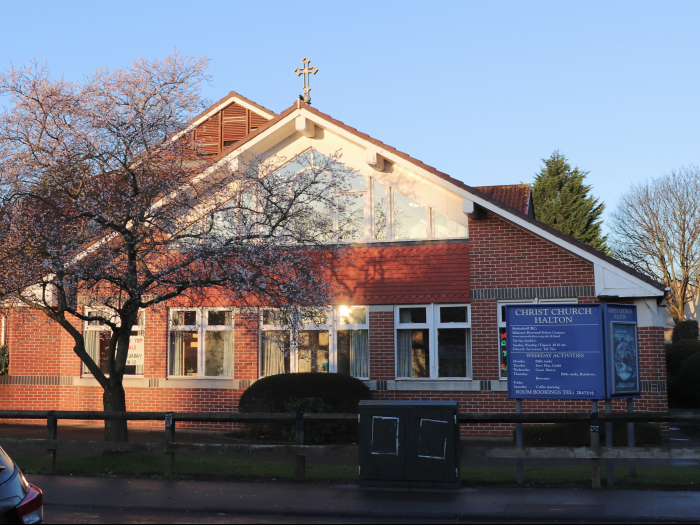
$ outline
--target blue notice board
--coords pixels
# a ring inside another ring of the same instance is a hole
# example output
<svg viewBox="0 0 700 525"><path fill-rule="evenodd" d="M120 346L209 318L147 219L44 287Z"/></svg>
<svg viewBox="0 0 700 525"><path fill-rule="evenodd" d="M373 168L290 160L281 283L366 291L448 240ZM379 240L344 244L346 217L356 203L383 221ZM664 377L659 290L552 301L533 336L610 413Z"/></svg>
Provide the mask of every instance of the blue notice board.
<svg viewBox="0 0 700 525"><path fill-rule="evenodd" d="M639 370L639 357L637 331L638 326L637 319L637 309L635 305L605 304L604 309L607 355L606 365L607 377L608 397L637 397L641 395Z"/></svg>
<svg viewBox="0 0 700 525"><path fill-rule="evenodd" d="M508 375L508 397L518 399L604 399L606 391L603 322L603 304L520 304L506 306L506 316Z"/></svg>

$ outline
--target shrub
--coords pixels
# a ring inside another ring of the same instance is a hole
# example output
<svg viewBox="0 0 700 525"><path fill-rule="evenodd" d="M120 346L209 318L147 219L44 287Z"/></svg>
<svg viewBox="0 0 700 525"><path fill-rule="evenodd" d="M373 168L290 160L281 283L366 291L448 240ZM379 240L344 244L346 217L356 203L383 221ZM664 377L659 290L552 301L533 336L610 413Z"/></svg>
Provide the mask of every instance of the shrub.
<svg viewBox="0 0 700 525"><path fill-rule="evenodd" d="M669 406L676 408L700 408L700 388L698 388L698 379L700 376L700 353L695 353L689 357L681 367L678 373L668 384Z"/></svg>
<svg viewBox="0 0 700 525"><path fill-rule="evenodd" d="M523 426L523 446L529 446L547 447L560 446L582 447L590 445L590 424L586 422L576 422L572 423L561 423L549 425ZM656 424L642 423L635 423L635 446L653 446L662 444L661 426ZM627 446L628 440L626 422L613 422L613 446ZM601 446L605 444L605 425L601 424L600 429Z"/></svg>
<svg viewBox="0 0 700 525"><path fill-rule="evenodd" d="M358 401L371 399L371 391L363 382L355 378L336 374L310 373L300 373L298 374L283 374L266 377L255 382L243 393L239 402L239 411L250 413L258 412L267 413L280 413L288 411L290 400L299 400L311 398L320 398L331 413L357 413Z"/></svg>
<svg viewBox="0 0 700 525"><path fill-rule="evenodd" d="M666 364L668 376L672 377L676 376L687 359L691 356L700 351L700 340L686 339L680 339L669 346L666 351Z"/></svg>
<svg viewBox="0 0 700 525"><path fill-rule="evenodd" d="M672 343L680 340L691 339L697 340L700 336L699 328L697 320L686 320L682 321L679 321L674 328L672 334Z"/></svg>
<svg viewBox="0 0 700 525"><path fill-rule="evenodd" d="M359 400L371 399L371 390L361 381L354 378L332 374L301 373L270 376L257 381L244 392L239 402L240 412L295 413L357 413ZM317 423L307 422L305 428L305 440L307 444L320 444L356 441L358 432L357 421L345 423ZM295 436L295 428L281 423L275 424L249 425L247 433L249 437L258 438L293 440Z"/></svg>
<svg viewBox="0 0 700 525"><path fill-rule="evenodd" d="M9 348L5 345L0 346L0 375L7 375L9 371Z"/></svg>

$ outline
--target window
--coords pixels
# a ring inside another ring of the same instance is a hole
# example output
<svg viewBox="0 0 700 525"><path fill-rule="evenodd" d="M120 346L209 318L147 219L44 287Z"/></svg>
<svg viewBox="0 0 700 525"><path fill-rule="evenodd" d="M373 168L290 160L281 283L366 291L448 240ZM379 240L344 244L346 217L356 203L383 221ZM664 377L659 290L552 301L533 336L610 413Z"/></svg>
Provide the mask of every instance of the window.
<svg viewBox="0 0 700 525"><path fill-rule="evenodd" d="M112 334L111 327L99 321L84 322L83 332L87 354L94 360L104 374L109 374L109 345ZM136 322L130 334L130 345L135 344L141 351L140 359L132 359L142 364L128 364L132 357L130 352L125 369L125 375L143 375L144 371L143 358L143 339L145 335L145 313L140 311ZM105 311L93 309L86 309L85 314L91 316L98 316L104 319L109 319L110 314ZM90 374L89 369L83 363L83 374Z"/></svg>
<svg viewBox="0 0 700 525"><path fill-rule="evenodd" d="M522 300L510 302L497 302L498 334L499 373L499 379L503 380L507 379L507 341L506 318L506 305L525 304L535 304L536 300ZM579 301L575 299L549 299L536 301L542 304L550 303L575 304Z"/></svg>
<svg viewBox="0 0 700 525"><path fill-rule="evenodd" d="M452 238L467 237L467 228L464 226L436 212L433 213L434 235L435 238Z"/></svg>
<svg viewBox="0 0 700 525"><path fill-rule="evenodd" d="M263 309L261 316L261 326L260 375L265 376L287 373L336 373L361 378L369 378L369 335L367 306L339 306L336 311L329 309L314 309L312 315L302 315L302 323L295 342L293 331L287 326L279 313L273 309Z"/></svg>
<svg viewBox="0 0 700 525"><path fill-rule="evenodd" d="M261 376L266 376L284 373L301 373L305 372L326 373L330 371L330 329L327 312L321 310L302 313L301 328L298 332L296 342L289 327L284 325L280 315L273 309L264 309L262 313L261 348Z"/></svg>
<svg viewBox="0 0 700 525"><path fill-rule="evenodd" d="M174 376L209 377L234 377L234 318L232 309L198 308L192 309L170 309L170 329L169 375Z"/></svg>
<svg viewBox="0 0 700 525"><path fill-rule="evenodd" d="M396 377L401 378L471 378L471 358L470 309L469 305L421 305L395 307L396 339Z"/></svg>
<svg viewBox="0 0 700 525"><path fill-rule="evenodd" d="M386 240L388 229L387 220L388 198L387 189L384 185L374 181L373 186L373 202L374 224L374 240L381 241Z"/></svg>
<svg viewBox="0 0 700 525"><path fill-rule="evenodd" d="M423 239L428 237L428 224L427 222L428 214L426 206L395 191L393 193L393 217L394 239L398 240L409 239Z"/></svg>
<svg viewBox="0 0 700 525"><path fill-rule="evenodd" d="M332 170L336 179L348 181L348 186L335 193L333 207L328 200L322 200L320 195L314 195L314 184L305 189L301 187L307 194L300 199L295 219L297 226L306 231L314 237L320 233L334 231L341 241L361 240L365 238L365 204L367 192L367 182L364 176L314 150L311 150L285 167L283 171L301 174L308 170ZM300 177L295 183L305 186L312 181ZM332 236L324 237L320 239L325 242L333 242ZM322 171L323 174L330 176L327 171Z"/></svg>
<svg viewBox="0 0 700 525"><path fill-rule="evenodd" d="M339 306L338 311L337 344L337 354L336 361L337 373L359 378L369 378L369 331L367 307L361 306Z"/></svg>

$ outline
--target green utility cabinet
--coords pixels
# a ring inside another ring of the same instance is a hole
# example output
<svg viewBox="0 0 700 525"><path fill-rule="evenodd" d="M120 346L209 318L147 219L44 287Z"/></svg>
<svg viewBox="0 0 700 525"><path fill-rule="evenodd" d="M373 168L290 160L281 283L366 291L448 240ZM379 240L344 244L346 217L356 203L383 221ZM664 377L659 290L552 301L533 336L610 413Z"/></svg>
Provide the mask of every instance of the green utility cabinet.
<svg viewBox="0 0 700 525"><path fill-rule="evenodd" d="M458 402L454 401L360 401L359 408L360 487L385 486L459 488L461 484L459 450Z"/></svg>

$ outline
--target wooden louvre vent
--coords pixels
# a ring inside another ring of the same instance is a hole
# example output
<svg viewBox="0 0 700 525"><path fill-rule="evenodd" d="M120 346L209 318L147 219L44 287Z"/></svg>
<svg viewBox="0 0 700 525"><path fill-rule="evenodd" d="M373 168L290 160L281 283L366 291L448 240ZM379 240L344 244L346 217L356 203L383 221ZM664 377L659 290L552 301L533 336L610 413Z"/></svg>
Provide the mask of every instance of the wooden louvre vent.
<svg viewBox="0 0 700 525"><path fill-rule="evenodd" d="M215 114L195 129L194 138L201 143L201 147L206 155L215 155L221 152L223 148L231 145L240 140L252 131L266 123L268 119L234 102Z"/></svg>

